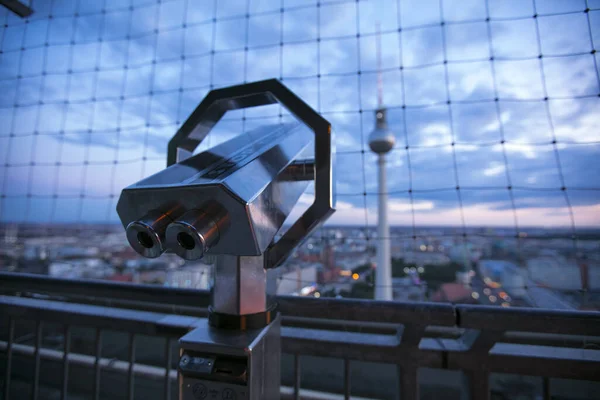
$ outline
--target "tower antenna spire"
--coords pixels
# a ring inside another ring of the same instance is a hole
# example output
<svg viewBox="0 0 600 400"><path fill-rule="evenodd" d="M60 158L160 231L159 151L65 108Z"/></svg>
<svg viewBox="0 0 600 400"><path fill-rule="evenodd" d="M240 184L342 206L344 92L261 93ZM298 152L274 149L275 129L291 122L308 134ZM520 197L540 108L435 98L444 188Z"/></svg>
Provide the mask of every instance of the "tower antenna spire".
<svg viewBox="0 0 600 400"><path fill-rule="evenodd" d="M376 33L377 31L376 40L377 62L377 78L378 100L378 108L381 108L383 105L383 92L382 71L381 48L381 38L380 23L381 22L377 21L376 26Z"/></svg>

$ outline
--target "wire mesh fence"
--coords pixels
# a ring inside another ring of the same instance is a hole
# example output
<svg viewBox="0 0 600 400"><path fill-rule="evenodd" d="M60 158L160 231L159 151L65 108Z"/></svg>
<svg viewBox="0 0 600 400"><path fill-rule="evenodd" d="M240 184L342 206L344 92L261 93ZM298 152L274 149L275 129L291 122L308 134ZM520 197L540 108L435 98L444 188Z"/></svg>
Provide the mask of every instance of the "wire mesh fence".
<svg viewBox="0 0 600 400"><path fill-rule="evenodd" d="M224 1L156 0L113 1L50 0L32 2L33 15L22 19L5 8L0 9L0 221L5 224L4 266L18 265L20 256L51 262L53 257L74 266L51 239L67 231L78 239L69 245L86 246L91 238L115 236L84 257L112 259L103 253L118 253L121 261L135 258L116 249L120 239L115 206L122 188L165 167L166 143L210 89L267 78L277 78L332 122L336 135L338 210L326 226L300 248L290 263L320 263L319 274L352 282L355 268L370 263L376 241L377 199L382 189L388 194L392 247L398 277L414 278L433 264L457 264L456 272L467 273L473 268L496 284L503 264L495 264L486 276L474 267L482 260L507 262L525 272L523 277L507 279L503 288L556 286L564 275L574 282L559 288L586 299L584 306L600 301L592 292L600 286L600 264L597 229L600 224L599 133L600 77L595 46L600 38L600 3L593 1L566 2L473 0L459 3L445 0L315 1L271 0ZM388 188L377 188L375 155L369 151L367 138L375 123L378 74L383 82L383 99L397 144L387 156ZM272 106L227 115L208 139L204 148L259 125L290 118L284 109ZM316 282L315 274L306 279L285 277L303 287ZM27 237L34 254L14 240L15 236ZM381 66L377 65L376 42L381 41ZM414 280L394 284L398 288L414 285ZM484 297L482 286L468 295ZM299 209L311 202L308 192ZM79 260L78 269L90 264Z"/></svg>

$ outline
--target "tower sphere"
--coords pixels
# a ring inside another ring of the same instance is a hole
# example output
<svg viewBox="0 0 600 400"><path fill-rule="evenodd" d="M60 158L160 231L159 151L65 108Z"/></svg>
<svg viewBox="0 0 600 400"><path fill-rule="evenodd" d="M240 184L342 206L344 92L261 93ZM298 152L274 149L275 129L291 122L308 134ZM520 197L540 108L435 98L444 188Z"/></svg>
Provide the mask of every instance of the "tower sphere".
<svg viewBox="0 0 600 400"><path fill-rule="evenodd" d="M376 111L376 126L369 136L369 145L372 151L378 154L383 154L389 152L394 147L395 141L395 135L387 128L386 113L386 109L382 108L377 110Z"/></svg>

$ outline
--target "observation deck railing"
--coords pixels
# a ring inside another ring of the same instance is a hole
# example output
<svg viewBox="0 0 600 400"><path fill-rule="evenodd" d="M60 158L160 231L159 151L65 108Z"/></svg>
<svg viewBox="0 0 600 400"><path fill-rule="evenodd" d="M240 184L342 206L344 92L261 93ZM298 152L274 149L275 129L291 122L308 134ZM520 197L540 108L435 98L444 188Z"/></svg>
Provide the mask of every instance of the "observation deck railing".
<svg viewBox="0 0 600 400"><path fill-rule="evenodd" d="M490 373L503 373L537 376L542 380L542 398L551 399L550 378L600 381L600 313L433 303L409 303L279 296L276 301L283 317L282 350L290 362L292 379L282 385L282 398L319 398L320 394L302 389L301 356L316 356L341 360L339 398L355 398L352 382L357 374L351 372L351 363L356 361L396 365L397 387L388 390L403 399L418 399L426 386L419 384L419 368L461 370L466 378L464 386L473 400L491 398ZM54 389L57 398L177 398L176 346L178 338L204 321L211 294L206 291L146 286L100 281L67 280L35 275L0 273L0 351L4 398L44 398L41 387ZM80 366L92 371L91 386L77 387ZM123 357L117 356L115 332L121 332L121 343L126 343ZM17 385L16 381L27 382L25 387ZM81 391L90 394L77 397Z"/></svg>

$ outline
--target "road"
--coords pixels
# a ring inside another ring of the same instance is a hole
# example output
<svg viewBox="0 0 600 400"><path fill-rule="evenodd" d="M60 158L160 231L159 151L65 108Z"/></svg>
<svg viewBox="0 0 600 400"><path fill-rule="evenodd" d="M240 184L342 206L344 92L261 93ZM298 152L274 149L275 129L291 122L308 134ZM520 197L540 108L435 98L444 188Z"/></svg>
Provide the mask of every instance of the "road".
<svg viewBox="0 0 600 400"><path fill-rule="evenodd" d="M500 297L500 293L504 291L511 297L510 305L522 305L513 303L515 299L524 301L526 306L541 308L568 310L573 310L578 308L572 304L561 295L549 288L541 287L535 282L529 279L526 282L527 288L525 289L526 295L522 297L514 295L514 289L501 287L497 288L488 287L480 278L474 277L471 283L472 289L479 294L479 302L484 305L501 305L503 301ZM490 292L489 296L483 293L486 287ZM497 298L493 303L490 299L491 294Z"/></svg>

